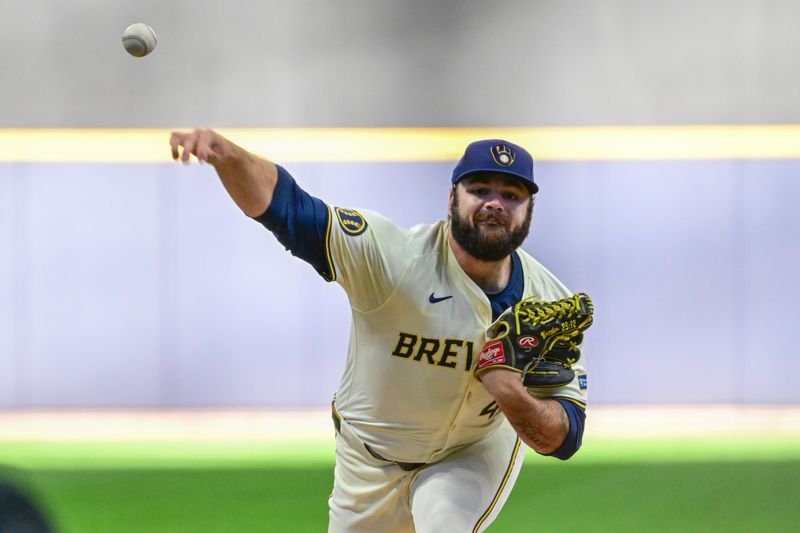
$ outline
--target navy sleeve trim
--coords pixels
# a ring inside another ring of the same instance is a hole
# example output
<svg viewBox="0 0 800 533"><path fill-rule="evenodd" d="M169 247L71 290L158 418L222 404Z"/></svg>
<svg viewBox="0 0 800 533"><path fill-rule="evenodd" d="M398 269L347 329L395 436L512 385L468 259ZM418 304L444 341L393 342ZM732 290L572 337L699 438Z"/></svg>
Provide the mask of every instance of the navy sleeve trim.
<svg viewBox="0 0 800 533"><path fill-rule="evenodd" d="M546 455L552 456L562 460L566 460L573 456L581 447L585 421L585 410L576 402L566 399L557 399L564 409L568 416L570 427L569 432L560 447L552 453Z"/></svg>
<svg viewBox="0 0 800 533"><path fill-rule="evenodd" d="M307 261L326 281L334 281L337 277L330 250L332 214L329 206L319 199L309 194L300 187L286 169L276 164L278 171L278 178L270 204L264 213L253 218L273 233L281 244L295 256Z"/></svg>

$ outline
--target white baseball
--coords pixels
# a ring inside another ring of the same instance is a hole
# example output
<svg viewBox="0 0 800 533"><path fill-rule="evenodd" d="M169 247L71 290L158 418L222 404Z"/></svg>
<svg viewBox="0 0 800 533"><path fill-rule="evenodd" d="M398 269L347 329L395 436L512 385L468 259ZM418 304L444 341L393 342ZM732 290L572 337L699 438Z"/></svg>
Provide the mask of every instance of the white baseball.
<svg viewBox="0 0 800 533"><path fill-rule="evenodd" d="M157 44L157 37L153 29L145 23L134 23L126 28L123 33L122 40L123 45L128 53L136 57L142 57L147 55L153 51Z"/></svg>

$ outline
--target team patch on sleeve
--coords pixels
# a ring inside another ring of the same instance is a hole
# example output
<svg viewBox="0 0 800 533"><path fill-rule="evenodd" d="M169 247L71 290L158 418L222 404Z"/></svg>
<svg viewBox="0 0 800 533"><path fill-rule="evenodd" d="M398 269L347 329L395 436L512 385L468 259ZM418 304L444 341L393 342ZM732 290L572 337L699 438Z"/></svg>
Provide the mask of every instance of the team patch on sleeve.
<svg viewBox="0 0 800 533"><path fill-rule="evenodd" d="M578 377L578 381L580 390L587 390L588 386L587 379L587 375L585 374L579 374Z"/></svg>
<svg viewBox="0 0 800 533"><path fill-rule="evenodd" d="M354 236L362 234L366 229L368 225L363 216L358 211L336 207L335 210L338 221L341 228L347 235Z"/></svg>

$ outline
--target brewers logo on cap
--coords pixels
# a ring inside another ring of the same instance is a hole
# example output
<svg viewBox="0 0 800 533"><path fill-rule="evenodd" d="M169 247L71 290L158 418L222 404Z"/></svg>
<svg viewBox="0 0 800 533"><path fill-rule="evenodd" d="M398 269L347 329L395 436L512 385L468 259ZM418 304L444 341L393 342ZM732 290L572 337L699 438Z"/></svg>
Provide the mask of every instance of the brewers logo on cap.
<svg viewBox="0 0 800 533"><path fill-rule="evenodd" d="M358 211L336 207L335 210L339 223L339 224L346 234L353 236L361 235L367 228L367 223L363 216Z"/></svg>
<svg viewBox="0 0 800 533"><path fill-rule="evenodd" d="M514 163L515 156L512 150L508 145L503 144L499 144L493 146L491 150L492 157L496 163L502 166L509 166Z"/></svg>

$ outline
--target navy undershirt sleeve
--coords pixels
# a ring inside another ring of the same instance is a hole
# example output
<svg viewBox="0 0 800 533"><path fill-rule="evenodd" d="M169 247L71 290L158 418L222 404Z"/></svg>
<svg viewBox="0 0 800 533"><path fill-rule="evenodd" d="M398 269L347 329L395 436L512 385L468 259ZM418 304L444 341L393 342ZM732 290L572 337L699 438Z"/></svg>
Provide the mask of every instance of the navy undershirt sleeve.
<svg viewBox="0 0 800 533"><path fill-rule="evenodd" d="M555 451L547 455L553 456L562 460L566 460L576 453L581 446L585 420L585 410L571 401L561 399L557 399L568 415L570 428L569 432L561 446Z"/></svg>
<svg viewBox="0 0 800 533"><path fill-rule="evenodd" d="M330 281L334 279L333 269L329 255L327 240L330 214L328 207L322 200L312 196L302 189L284 168L276 165L278 170L278 178L270 205L263 214L254 218L274 234L280 243L295 256L309 263L325 280Z"/></svg>

